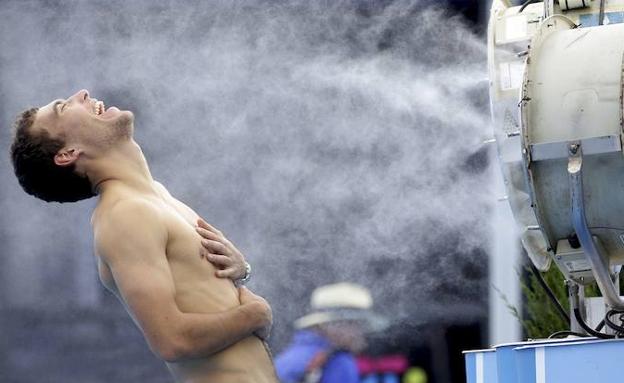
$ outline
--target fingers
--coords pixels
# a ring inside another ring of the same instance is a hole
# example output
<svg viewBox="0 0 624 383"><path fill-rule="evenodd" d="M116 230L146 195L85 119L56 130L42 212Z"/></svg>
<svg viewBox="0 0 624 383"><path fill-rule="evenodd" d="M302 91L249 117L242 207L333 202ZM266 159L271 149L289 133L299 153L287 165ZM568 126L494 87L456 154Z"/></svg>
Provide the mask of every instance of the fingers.
<svg viewBox="0 0 624 383"><path fill-rule="evenodd" d="M221 240L224 238L217 234L206 229L201 227L196 227L196 232L204 238L208 239L217 240Z"/></svg>
<svg viewBox="0 0 624 383"><path fill-rule="evenodd" d="M236 272L235 269L231 268L223 270L217 270L215 273L217 277L222 278L231 278L235 273Z"/></svg>
<svg viewBox="0 0 624 383"><path fill-rule="evenodd" d="M228 267L232 265L232 260L228 257L223 255L211 253L205 253L205 258L212 263L218 266L224 267Z"/></svg>
<svg viewBox="0 0 624 383"><path fill-rule="evenodd" d="M216 229L200 218L198 221L198 226L196 226L196 232L205 238L214 240L219 241L226 245L236 249L232 243L224 236L222 232Z"/></svg>
<svg viewBox="0 0 624 383"><path fill-rule="evenodd" d="M206 248L208 251L212 253L224 255L229 254L226 246L220 242L212 240L204 239L202 239L201 242L202 246Z"/></svg>
<svg viewBox="0 0 624 383"><path fill-rule="evenodd" d="M270 326L265 327L253 333L257 336L261 339L261 340L266 341L269 339L270 335L270 330L271 330Z"/></svg>
<svg viewBox="0 0 624 383"><path fill-rule="evenodd" d="M217 229L201 218L198 218L197 223L199 227L205 229L214 233L218 235L219 235L223 234Z"/></svg>
<svg viewBox="0 0 624 383"><path fill-rule="evenodd" d="M215 233L208 230L200 227L196 227L196 232L201 236L206 239L221 242L223 245L228 246L235 250L237 250L233 244L226 238L222 235L216 234Z"/></svg>

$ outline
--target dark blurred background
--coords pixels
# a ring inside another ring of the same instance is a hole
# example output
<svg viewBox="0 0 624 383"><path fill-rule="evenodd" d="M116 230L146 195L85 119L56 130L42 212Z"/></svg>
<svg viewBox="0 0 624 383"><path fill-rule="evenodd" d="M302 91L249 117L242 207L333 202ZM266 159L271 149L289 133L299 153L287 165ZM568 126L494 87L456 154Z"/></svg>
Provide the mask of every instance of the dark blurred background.
<svg viewBox="0 0 624 383"><path fill-rule="evenodd" d="M471 1L213 1L2 1L0 5L0 136L5 159L0 165L3 180L0 197L0 382L171 382L167 369L149 351L142 336L116 299L98 284L89 221L95 200L66 205L43 203L21 192L8 161L12 121L20 111L87 88L92 96L136 113L136 137L150 162L153 175L236 243L255 267L251 288L271 301L276 319L271 347L277 353L289 340L293 320L305 313L310 292L318 285L349 280L371 288L377 309L394 321L389 331L371 337L369 356L400 354L427 371L430 383L464 382L462 350L480 348L487 343L489 220L493 200L488 152L480 144L489 134L485 37L487 2Z"/></svg>

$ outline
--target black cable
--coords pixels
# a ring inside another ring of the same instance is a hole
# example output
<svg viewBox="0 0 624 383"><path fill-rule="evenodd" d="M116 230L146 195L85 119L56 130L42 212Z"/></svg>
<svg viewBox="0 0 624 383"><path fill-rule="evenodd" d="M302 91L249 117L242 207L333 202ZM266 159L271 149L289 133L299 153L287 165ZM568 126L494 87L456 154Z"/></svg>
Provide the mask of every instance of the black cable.
<svg viewBox="0 0 624 383"><path fill-rule="evenodd" d="M582 317L578 308L576 308L572 311L574 311L574 315L578 323L584 331L585 331L590 335L594 336L601 339L611 339L615 338L615 336L606 334L599 332L596 331L587 325L584 321Z"/></svg>
<svg viewBox="0 0 624 383"><path fill-rule="evenodd" d="M595 331L598 331L599 332L604 328L605 324L605 320L603 320L605 319L601 320L595 329Z"/></svg>
<svg viewBox="0 0 624 383"><path fill-rule="evenodd" d="M564 319L566 323L570 323L570 317L566 311L560 303L557 298L553 292L546 283L543 278L539 271L531 261L530 265L532 273L534 274L540 284L547 294L560 316Z"/></svg>
<svg viewBox="0 0 624 383"><path fill-rule="evenodd" d="M525 8L529 5L538 1L539 0L528 0L524 3L523 3L518 12L519 13L523 12Z"/></svg>
<svg viewBox="0 0 624 383"><path fill-rule="evenodd" d="M566 330L562 331L559 331L552 334L548 337L548 339L552 339L563 335L568 336L568 335L572 335L580 337L588 337L588 335L572 331Z"/></svg>
<svg viewBox="0 0 624 383"><path fill-rule="evenodd" d="M608 311L606 315L604 320L606 325L617 332L619 336L620 335L624 335L624 327L618 325L611 321L610 316L614 315L615 314L620 314L623 312L620 310L613 309L609 311Z"/></svg>

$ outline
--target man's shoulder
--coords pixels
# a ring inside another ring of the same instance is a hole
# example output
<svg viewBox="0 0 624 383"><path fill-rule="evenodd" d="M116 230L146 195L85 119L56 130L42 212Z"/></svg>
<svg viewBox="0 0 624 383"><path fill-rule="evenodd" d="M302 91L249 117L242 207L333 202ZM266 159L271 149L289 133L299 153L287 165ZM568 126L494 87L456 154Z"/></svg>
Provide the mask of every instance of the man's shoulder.
<svg viewBox="0 0 624 383"><path fill-rule="evenodd" d="M147 197L139 195L131 195L127 196L121 196L108 200L97 206L97 213L94 217L94 225L113 224L123 224L137 218L156 218L159 214L160 209L154 201Z"/></svg>
<svg viewBox="0 0 624 383"><path fill-rule="evenodd" d="M124 196L113 200L108 200L105 205L98 206L97 211L93 218L93 228L96 245L109 243L112 241L122 240L129 237L134 237L137 239L148 236L153 238L162 234L166 234L163 223L161 209L156 202L147 197L139 196Z"/></svg>
<svg viewBox="0 0 624 383"><path fill-rule="evenodd" d="M143 194L130 190L126 187L118 187L103 195L100 200L93 214L92 221L94 222L120 219L125 220L124 216L135 214L155 214L160 211L160 207L156 201L157 198L148 194ZM156 191L163 197L172 197L163 184L157 181L153 181L153 185Z"/></svg>

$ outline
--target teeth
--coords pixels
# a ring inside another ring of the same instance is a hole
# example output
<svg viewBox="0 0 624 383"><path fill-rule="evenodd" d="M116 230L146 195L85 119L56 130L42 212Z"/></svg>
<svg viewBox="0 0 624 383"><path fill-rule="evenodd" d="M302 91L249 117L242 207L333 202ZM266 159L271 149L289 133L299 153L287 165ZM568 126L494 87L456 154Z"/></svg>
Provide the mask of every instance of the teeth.
<svg viewBox="0 0 624 383"><path fill-rule="evenodd" d="M96 103L94 105L94 113L97 115L101 115L104 111L104 103L101 101L96 101Z"/></svg>

